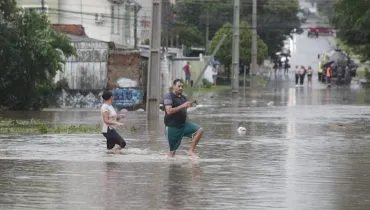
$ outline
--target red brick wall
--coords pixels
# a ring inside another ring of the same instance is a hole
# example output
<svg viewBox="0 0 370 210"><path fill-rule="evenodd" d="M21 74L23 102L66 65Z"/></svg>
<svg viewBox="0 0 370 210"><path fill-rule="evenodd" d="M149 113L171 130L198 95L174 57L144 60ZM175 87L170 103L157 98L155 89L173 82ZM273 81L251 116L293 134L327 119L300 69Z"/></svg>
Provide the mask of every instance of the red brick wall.
<svg viewBox="0 0 370 210"><path fill-rule="evenodd" d="M53 24L52 27L53 27L55 31L65 33L71 34L79 36L86 36L84 28L82 25L68 24Z"/></svg>
<svg viewBox="0 0 370 210"><path fill-rule="evenodd" d="M108 72L107 79L108 77L107 86L110 89L115 88L117 80L123 77L137 81L139 86L140 86L141 75L140 74L140 56L139 52L135 51L116 50L112 50L109 52L108 65Z"/></svg>

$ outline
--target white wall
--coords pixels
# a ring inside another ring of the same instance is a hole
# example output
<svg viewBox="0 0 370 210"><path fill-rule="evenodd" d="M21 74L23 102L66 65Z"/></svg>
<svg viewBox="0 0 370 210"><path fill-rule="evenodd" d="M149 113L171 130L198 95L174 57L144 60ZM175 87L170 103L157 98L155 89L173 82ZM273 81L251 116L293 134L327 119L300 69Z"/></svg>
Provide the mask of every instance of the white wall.
<svg viewBox="0 0 370 210"><path fill-rule="evenodd" d="M108 51L108 44L104 42L73 42L73 45L76 49L77 57L69 57L67 60L62 72L58 72L55 78L55 82L56 82L62 79L66 79L68 83L70 89L77 90L93 90L102 89L106 86L107 82L107 73Z"/></svg>
<svg viewBox="0 0 370 210"><path fill-rule="evenodd" d="M133 47L134 41L134 29L133 24L134 16L133 12L126 10L125 4L113 4L106 0L64 0L60 5L60 24L80 24L83 26L88 37L104 41L112 41L130 48ZM96 14L103 17L101 23L96 23ZM114 17L112 20L112 5L114 5Z"/></svg>

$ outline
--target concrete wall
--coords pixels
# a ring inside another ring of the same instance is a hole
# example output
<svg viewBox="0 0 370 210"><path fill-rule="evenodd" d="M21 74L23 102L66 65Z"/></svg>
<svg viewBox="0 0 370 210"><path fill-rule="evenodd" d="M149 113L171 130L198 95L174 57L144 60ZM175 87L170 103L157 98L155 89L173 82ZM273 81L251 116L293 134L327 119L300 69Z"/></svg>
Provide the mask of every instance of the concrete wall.
<svg viewBox="0 0 370 210"><path fill-rule="evenodd" d="M118 80L124 78L130 79L138 82L139 87L143 88L143 69L141 69L140 56L139 51L116 50L111 50L109 53L108 67L107 76L107 85L109 89L115 88Z"/></svg>
<svg viewBox="0 0 370 210"><path fill-rule="evenodd" d="M76 49L77 56L69 57L66 62L63 68L63 72L58 72L55 78L55 81L58 81L64 78L68 81L69 89L76 90L97 90L105 88L107 83L107 75L108 53L108 44L104 42L91 42L87 41L85 42L73 42L73 45Z"/></svg>

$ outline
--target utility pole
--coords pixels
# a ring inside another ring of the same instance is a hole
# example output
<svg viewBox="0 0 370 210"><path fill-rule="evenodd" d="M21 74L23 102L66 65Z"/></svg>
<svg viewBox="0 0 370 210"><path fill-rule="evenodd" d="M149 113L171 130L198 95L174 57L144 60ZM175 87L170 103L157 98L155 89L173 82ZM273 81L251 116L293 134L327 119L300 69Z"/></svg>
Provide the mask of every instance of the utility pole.
<svg viewBox="0 0 370 210"><path fill-rule="evenodd" d="M160 64L161 48L160 50L161 44L161 29L162 23L161 25L162 17L162 0L153 0L152 13L151 37L150 44L150 52L148 69L147 90L146 106L147 118L149 120L158 120L159 116L159 101L161 97L160 94Z"/></svg>
<svg viewBox="0 0 370 210"><path fill-rule="evenodd" d="M140 7L136 4L135 3L134 10L134 49L137 49L137 41L138 43L137 32L138 28L137 24L138 14Z"/></svg>
<svg viewBox="0 0 370 210"><path fill-rule="evenodd" d="M170 2L169 9L169 34L170 32L169 41L169 46L172 47L173 47L173 41L174 43L173 37L174 39L173 34L173 27L175 20L174 6L172 2Z"/></svg>
<svg viewBox="0 0 370 210"><path fill-rule="evenodd" d="M252 76L256 74L258 70L257 67L257 0L253 0L253 4L252 19L252 41L251 60L251 66L250 73Z"/></svg>
<svg viewBox="0 0 370 210"><path fill-rule="evenodd" d="M198 77L196 79L193 85L193 87L197 87L198 85L198 84L203 77L204 73L209 65L210 65L213 60L215 55L216 55L223 43L226 38L226 35L223 35L223 36L216 46L212 54L209 59L206 63Z"/></svg>
<svg viewBox="0 0 370 210"><path fill-rule="evenodd" d="M80 12L81 24L83 27L83 7L82 0L80 0Z"/></svg>
<svg viewBox="0 0 370 210"><path fill-rule="evenodd" d="M238 93L239 85L239 55L240 51L239 47L240 39L239 35L240 27L240 0L234 0L234 11L233 30L233 38L232 57L232 79L233 77L232 84L232 93Z"/></svg>
<svg viewBox="0 0 370 210"><path fill-rule="evenodd" d="M45 4L44 0L41 0L42 13L43 12L45 12Z"/></svg>
<svg viewBox="0 0 370 210"><path fill-rule="evenodd" d="M205 40L205 50L206 54L208 54L209 42L209 11L207 11L206 16L206 33L205 37L206 35Z"/></svg>
<svg viewBox="0 0 370 210"><path fill-rule="evenodd" d="M196 79L193 85L193 87L198 87L198 85L201 79L202 79L205 72L207 68L211 63L213 61L214 57L217 53L222 45L226 38L226 37L225 33L223 36L216 46L212 54L209 59L208 59L201 72ZM192 90L188 96L188 98L190 98L191 99L193 95L193 91Z"/></svg>
<svg viewBox="0 0 370 210"><path fill-rule="evenodd" d="M244 65L243 70L243 82L244 90L245 92L246 84L246 77L247 65Z"/></svg>
<svg viewBox="0 0 370 210"><path fill-rule="evenodd" d="M163 17L162 15L163 33L163 49L165 49L167 53L168 52L169 40L169 24L171 20L170 15L170 1L168 0L162 0L162 11Z"/></svg>

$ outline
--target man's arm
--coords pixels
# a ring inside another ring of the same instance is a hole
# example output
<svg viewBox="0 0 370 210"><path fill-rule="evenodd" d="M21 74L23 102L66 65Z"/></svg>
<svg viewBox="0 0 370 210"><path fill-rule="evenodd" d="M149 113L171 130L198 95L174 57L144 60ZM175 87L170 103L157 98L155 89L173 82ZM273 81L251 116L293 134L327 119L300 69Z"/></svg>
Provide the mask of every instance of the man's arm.
<svg viewBox="0 0 370 210"><path fill-rule="evenodd" d="M181 109L190 107L192 106L192 102L187 101L181 105L177 107L172 108L172 99L170 94L166 94L164 98L164 102L165 110L168 115L171 115L176 113L180 111Z"/></svg>
<svg viewBox="0 0 370 210"><path fill-rule="evenodd" d="M174 114L180 111L181 109L186 108L187 108L188 105L187 104L191 102L185 102L185 103L177 107L173 108L172 105L166 105L165 108L167 114L170 115ZM189 108L191 106L190 104Z"/></svg>
<svg viewBox="0 0 370 210"><path fill-rule="evenodd" d="M111 125L115 126L113 125L120 126L125 124L123 123L111 120L111 117L109 117L109 112L107 111L105 111L101 113L103 118L104 123L109 124L107 125Z"/></svg>

